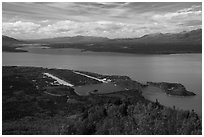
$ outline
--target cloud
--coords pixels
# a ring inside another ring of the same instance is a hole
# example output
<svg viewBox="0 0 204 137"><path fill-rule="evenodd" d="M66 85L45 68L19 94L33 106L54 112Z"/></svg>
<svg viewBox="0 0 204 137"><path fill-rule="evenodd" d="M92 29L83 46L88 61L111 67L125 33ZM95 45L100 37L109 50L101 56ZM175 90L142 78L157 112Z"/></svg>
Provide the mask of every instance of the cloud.
<svg viewBox="0 0 204 137"><path fill-rule="evenodd" d="M49 20L43 20L40 22L45 23L49 22Z"/></svg>
<svg viewBox="0 0 204 137"><path fill-rule="evenodd" d="M19 21L15 22L7 22L2 24L3 26L3 33L31 33L36 32L41 25L40 24L36 24L32 22L26 22Z"/></svg>
<svg viewBox="0 0 204 137"><path fill-rule="evenodd" d="M135 27L137 26L135 25L108 21L84 22L78 22L69 20L65 20L63 21L59 21L52 24L44 25L37 24L30 22L24 22L20 21L14 22L9 22L3 23L3 33L7 33L6 34L10 33L15 36L16 35L20 33L28 36L31 35L33 36L34 34L38 37L46 37L65 36L83 35L100 36L107 36L112 38L116 37L122 32L128 32Z"/></svg>
<svg viewBox="0 0 204 137"><path fill-rule="evenodd" d="M154 3L132 2L125 3L121 2L98 2L94 3L88 2L84 3L82 2L72 3L68 2L50 3L4 3L2 8L3 10L3 33L18 38L41 38L61 36L90 35L88 36L100 36L112 38L133 37L139 37L148 33L168 33L194 29L201 27L202 21L202 7L201 3L184 3L186 2L178 3L166 3L158 2Z"/></svg>
<svg viewBox="0 0 204 137"><path fill-rule="evenodd" d="M184 8L176 11L174 12L169 12L161 14L155 14L152 18L153 22L157 22L158 24L162 24L167 27L167 29L166 31L170 32L179 31L190 30L200 28L202 23L202 12L200 8L200 6L192 5L192 6L188 8Z"/></svg>
<svg viewBox="0 0 204 137"><path fill-rule="evenodd" d="M67 36L80 35L99 35L103 36L104 33L109 33L111 32L118 33L116 32L123 28L121 23L117 23L108 21L104 21L88 22L79 22L68 20L64 20L66 21L59 21L53 24L50 24L44 27L41 27L38 31L38 33L43 33L48 36L50 35L64 36L69 35Z"/></svg>
<svg viewBox="0 0 204 137"><path fill-rule="evenodd" d="M152 18L157 19L161 19L170 20L175 18L176 17L184 18L189 17L187 18L191 17L196 16L200 18L202 13L202 11L200 10L197 11L196 9L196 11L194 10L195 6L190 7L192 8L187 8L179 10L175 12L169 12L164 14L160 14L154 15L154 17Z"/></svg>
<svg viewBox="0 0 204 137"><path fill-rule="evenodd" d="M202 25L202 21L200 20L191 20L187 21L180 25L191 26L201 26Z"/></svg>

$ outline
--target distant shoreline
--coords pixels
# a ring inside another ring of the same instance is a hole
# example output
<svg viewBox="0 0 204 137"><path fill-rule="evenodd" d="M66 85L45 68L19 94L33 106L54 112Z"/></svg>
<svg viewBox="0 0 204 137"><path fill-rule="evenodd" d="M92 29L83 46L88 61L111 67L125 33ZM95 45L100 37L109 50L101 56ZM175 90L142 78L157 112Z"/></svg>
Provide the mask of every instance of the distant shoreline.
<svg viewBox="0 0 204 137"><path fill-rule="evenodd" d="M84 51L84 53L89 52L104 53L121 53L133 55L172 55L187 54L202 54L202 50L201 52L176 52L177 51L173 52L162 52L158 53L152 52L153 53L145 52L132 52L116 51L108 51L92 50L85 50L81 48L82 49L78 48L68 47L60 48L56 48L50 47L50 49L57 49L55 50L60 49L76 49L81 50L82 54ZM20 53L29 52L29 51L21 49L16 49L20 47L11 47L9 48L2 48L2 52L6 52L13 53L17 52Z"/></svg>

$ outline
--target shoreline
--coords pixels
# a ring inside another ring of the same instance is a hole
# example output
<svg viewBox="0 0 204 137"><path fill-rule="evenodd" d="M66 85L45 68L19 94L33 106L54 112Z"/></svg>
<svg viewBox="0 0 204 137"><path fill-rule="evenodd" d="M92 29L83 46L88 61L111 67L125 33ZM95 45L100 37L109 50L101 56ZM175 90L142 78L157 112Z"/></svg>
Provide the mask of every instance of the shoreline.
<svg viewBox="0 0 204 137"><path fill-rule="evenodd" d="M107 93L101 94L93 88L91 94L84 96L76 94L75 89L66 85L59 85L54 78L45 76L44 73L49 73L76 86L80 86L106 84L96 80L74 73L73 70L63 69L51 69L39 67L34 67L2 66L2 76L2 119L3 125L2 130L3 134L11 134L15 133L22 134L47 134L51 132L54 125L57 132L52 132L52 134L59 134L59 130L63 125L66 132L60 132L66 134L78 134L82 130L77 128L82 126L85 131L90 129L85 125L93 125L89 128L97 129L89 134L99 134L97 127L101 127L109 121L114 121L115 125L110 125L110 128L115 127L116 123L118 127L127 127L122 133L126 133L130 129L129 126L134 127L131 131L137 131L138 129L142 132L135 132L135 134L146 134L146 130L149 131L148 128L144 131L144 127L148 126L154 129L158 128L158 124L165 123L166 127L159 129L162 133L169 134L171 132L166 132L170 126L174 126L177 132L171 134L183 134L183 127L190 123L190 127L196 124L199 125L190 130L190 134L202 134L202 129L201 122L202 116L199 116L193 109L192 111L179 109L175 107L168 107L162 104L156 98L156 101L151 101L145 98L140 90L142 85L126 76L110 75L104 75L88 72L79 72L100 79L106 77L121 87L128 87L128 90L119 90L115 92L109 92L113 90L106 87ZM155 130L151 133L158 134ZM128 127L124 123L128 123ZM103 88L100 85L99 88ZM122 124L117 124L119 122ZM69 129L71 128L75 131Z"/></svg>
<svg viewBox="0 0 204 137"><path fill-rule="evenodd" d="M165 81L166 82L162 81L164 82L156 82L144 81L142 82L133 80L128 76L115 75L99 74L95 72L89 72L81 70L77 70L69 69L61 68L57 67L59 68L51 67L45 67L35 66L37 67L33 66L18 65L12 66L14 65L2 65L2 67L32 67L30 68L34 67L33 68L54 69L59 70L57 69L65 70L69 70L74 72L75 73L92 79L92 78L103 83L109 82L107 80L110 80L111 82L111 79L106 78L106 80L102 79L91 76L81 73L82 72L86 73L90 73L103 76L113 76L126 77L132 81L134 82L138 82L141 85L145 85L143 86L147 87L150 85L147 83L151 82L149 83L164 83L175 84L179 84L183 86L185 88L182 84L178 83L174 83ZM166 92L166 95L176 97L189 97L187 96L182 96L167 94ZM75 86L71 84L71 86L69 87ZM54 77L56 77L55 75Z"/></svg>
<svg viewBox="0 0 204 137"><path fill-rule="evenodd" d="M85 73L81 76L86 75L86 73L88 73L100 76L106 77L106 79L108 79L112 81L111 83L113 82L114 84L114 80L111 80L111 78L108 78L113 76L116 77L125 77L129 79L131 83L132 82L135 82L139 84L139 88L136 89L140 91L138 92L143 92L143 88L145 88L149 86L152 86L147 84L148 81L147 81L144 83L139 82L131 79L131 78L127 76L113 75L100 74L93 72L81 71L77 70L73 70L61 68L45 67L41 67L25 66L20 65L18 66L11 66L5 65L1 67L15 67L26 68L24 67L30 68L34 68L55 70L65 70L72 71L73 73L77 72L81 73L77 75L82 75L80 74ZM166 95L167 96L182 98L189 97L191 96L185 96L171 95L164 92ZM68 86L70 87L74 87L72 86L77 87L81 87L81 85L77 85L73 84L75 85L69 83L68 81L67 83L71 84ZM65 82L67 81L65 79L61 79L57 77L54 74L54 78L55 77ZM98 79L100 79L99 83L100 82L104 80L99 78L96 78L92 80L97 80L98 82ZM131 88L129 88L125 87L124 90L131 90ZM118 91L113 91L115 92L105 93L106 94L110 94ZM87 77L87 78L91 78L94 76L89 76L91 77ZM79 95L79 94L75 92L75 93ZM51 75L53 76L52 73ZM167 83L166 81L165 83ZM99 93L98 95L100 95ZM150 99L149 101L151 101ZM168 107L167 105L166 107Z"/></svg>
<svg viewBox="0 0 204 137"><path fill-rule="evenodd" d="M57 49L55 50L62 49L73 49L80 50L81 53L91 52L100 53L107 53L112 54L110 53L116 54L120 54L135 55L173 55L188 54L202 54L202 50L201 52L175 52L177 51L173 52L164 52L166 51L159 53L153 53L143 52L139 53L135 52L136 53L130 52L110 51L103 51L93 50L89 50L81 48L76 48L70 47L58 48L46 46L50 48L45 48L47 49ZM11 47L14 48L10 51L11 50L4 50L3 48L2 52L6 52L13 53L17 52L18 53L23 53L27 52L31 53L33 52L28 52L30 51L24 49L24 47L27 48L26 46L21 46L17 47ZM44 48L40 48L38 49L42 49Z"/></svg>

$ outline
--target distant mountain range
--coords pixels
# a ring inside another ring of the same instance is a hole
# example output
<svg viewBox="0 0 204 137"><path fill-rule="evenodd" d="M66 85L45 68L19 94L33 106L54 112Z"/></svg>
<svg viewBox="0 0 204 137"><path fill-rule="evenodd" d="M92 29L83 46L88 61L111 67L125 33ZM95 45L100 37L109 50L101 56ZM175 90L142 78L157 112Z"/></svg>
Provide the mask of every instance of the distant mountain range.
<svg viewBox="0 0 204 137"><path fill-rule="evenodd" d="M117 41L133 42L148 43L162 43L175 42L179 42L194 41L201 42L202 36L202 29L199 29L195 30L187 32L186 31L178 33L168 33L162 34L164 33L158 33L145 35L139 38L135 38L119 39L111 39L104 37L85 36L64 37L60 37L44 39L31 40L27 40L30 42L34 42L51 43L93 43L99 42Z"/></svg>
<svg viewBox="0 0 204 137"><path fill-rule="evenodd" d="M174 33L170 33L162 34L162 33L146 35L138 39L136 39L140 42L145 42L143 41L147 42L162 43L181 42L196 42L201 43L202 41L202 29L197 29L199 30L195 30L188 32Z"/></svg>
<svg viewBox="0 0 204 137"><path fill-rule="evenodd" d="M202 51L202 29L199 29L187 32L173 33L164 33L166 34L158 33L145 35L139 38L116 39L111 39L103 37L84 36L64 37L51 38L47 39L29 40L23 40L25 41L15 39L7 36L2 36L3 46L10 44L15 45L17 42L17 44L22 43L40 43L47 44L52 48L76 48L90 51L105 52L120 52L148 54L155 54L178 53L201 53Z"/></svg>

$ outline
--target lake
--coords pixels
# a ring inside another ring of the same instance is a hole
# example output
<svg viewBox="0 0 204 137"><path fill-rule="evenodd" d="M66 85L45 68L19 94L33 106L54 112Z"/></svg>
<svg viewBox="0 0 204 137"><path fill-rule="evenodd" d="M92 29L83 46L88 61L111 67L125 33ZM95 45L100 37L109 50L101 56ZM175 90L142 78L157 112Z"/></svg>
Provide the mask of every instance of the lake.
<svg viewBox="0 0 204 137"><path fill-rule="evenodd" d="M182 97L168 96L154 87L150 87L152 92L147 88L142 94L148 99L154 101L158 99L161 104L172 107L174 104L177 108L189 110L194 109L200 116L202 113L202 54L184 54L162 55L137 55L131 54L113 53L83 52L77 49L60 49L38 48L34 48L30 47L28 48L23 48L28 50L30 52L24 53L16 53L2 52L2 64L5 65L30 66L36 66L52 68L57 68L70 69L93 72L103 74L120 75L124 75L128 76L134 80L144 83L147 81L160 82L177 82L183 84L188 90L193 92L197 94L196 96L188 97Z"/></svg>

